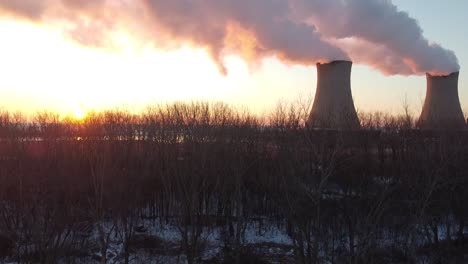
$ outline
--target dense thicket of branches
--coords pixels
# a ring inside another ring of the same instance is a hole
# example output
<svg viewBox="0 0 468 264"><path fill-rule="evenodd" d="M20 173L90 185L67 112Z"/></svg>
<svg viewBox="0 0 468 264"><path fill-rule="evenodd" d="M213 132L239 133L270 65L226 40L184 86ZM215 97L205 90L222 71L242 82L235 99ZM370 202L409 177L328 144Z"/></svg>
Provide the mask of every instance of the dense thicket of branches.
<svg viewBox="0 0 468 264"><path fill-rule="evenodd" d="M67 120L50 113L40 113L29 121L21 115L4 112L0 116L0 257L21 262L53 263L64 258L71 263L80 259L85 248L96 247L102 252L101 263L107 263L106 252L111 236L119 236L123 244L125 263L131 258L133 239L142 219L153 219L160 224L169 223L177 226L182 239L180 247L190 264L199 261L202 234L215 228L221 230L224 246L232 261L241 263L240 255L245 245L243 237L247 223L267 219L275 222L292 238L295 263L418 263L422 261L441 263L445 260L463 261L463 248L467 246L464 232L468 217L468 134L462 131L418 131L411 116L392 117L382 114L362 115L362 131L323 131L309 129L304 124L306 112L298 108L281 106L265 121L222 104L179 104L152 107L138 116L119 110L92 114L82 121Z"/></svg>

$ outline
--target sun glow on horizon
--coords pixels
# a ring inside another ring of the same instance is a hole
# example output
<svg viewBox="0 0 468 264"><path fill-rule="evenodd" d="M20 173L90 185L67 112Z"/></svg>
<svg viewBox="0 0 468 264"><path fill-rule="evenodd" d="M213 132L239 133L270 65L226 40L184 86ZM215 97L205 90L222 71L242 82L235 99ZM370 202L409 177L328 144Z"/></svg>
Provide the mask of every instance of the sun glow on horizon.
<svg viewBox="0 0 468 264"><path fill-rule="evenodd" d="M45 110L57 113L63 117L68 116L81 120L91 111L99 112L123 107L134 112L144 111L149 106L160 103L200 101L211 102L221 102L249 110L256 114L267 115L277 106L278 102L295 102L299 99L307 101L313 98L316 81L315 66L288 65L273 57L267 57L257 64L251 65L237 55L227 55L223 60L228 75L221 74L216 64L210 57L206 50L187 45L176 49L159 49L150 44L144 45L125 31L113 32L114 47L108 49L83 46L66 37L57 28L25 22L0 18L0 42L2 47L0 51L0 107L9 111L19 111L30 114ZM374 72L371 68L355 65L353 69L353 94L357 108L362 111L375 111L399 112L402 95L408 91L416 112L420 107L418 97L425 87L424 80L420 78L384 77ZM379 97L375 90L375 82L386 87L386 94Z"/></svg>
<svg viewBox="0 0 468 264"><path fill-rule="evenodd" d="M1 102L8 108L32 112L44 108L62 113L71 113L77 118L82 119L86 114L82 107L77 110L75 105L84 105L86 109L102 110L122 106L141 107L157 102L201 100L220 101L230 97L232 92L249 78L249 71L245 62L237 56L226 56L225 63L229 73L225 76L220 73L216 65L210 58L207 51L186 46L175 50L158 50L149 45L143 46L133 43L131 38L124 32L116 33L116 48L109 49L84 47L66 38L59 32L45 27L23 22L0 20L0 31L5 33L0 36L2 46L0 51L2 79L0 85L0 93L11 97L10 103Z"/></svg>
<svg viewBox="0 0 468 264"><path fill-rule="evenodd" d="M87 115L86 111L84 111L82 106L78 106L74 109L73 113L73 117L78 120L83 120Z"/></svg>

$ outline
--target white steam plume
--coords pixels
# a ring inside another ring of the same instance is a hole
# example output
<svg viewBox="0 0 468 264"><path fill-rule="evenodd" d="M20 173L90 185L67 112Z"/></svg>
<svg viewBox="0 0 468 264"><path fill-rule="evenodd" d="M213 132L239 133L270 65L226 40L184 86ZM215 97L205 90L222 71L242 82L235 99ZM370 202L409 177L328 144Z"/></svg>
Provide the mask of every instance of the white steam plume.
<svg viewBox="0 0 468 264"><path fill-rule="evenodd" d="M443 48L439 45L428 41L423 35L423 31L416 20L410 17L408 13L401 11L389 0L293 0L296 4L296 10L302 18L317 26L320 32L328 37L337 39L348 38L362 39L377 46L383 46L392 52L398 61L404 61L412 70L414 74L422 74L426 72L441 74L445 74L457 71L460 69L457 58L453 52ZM385 72L385 65L376 60L373 64L379 69ZM401 72L397 74L406 74L403 67Z"/></svg>
<svg viewBox="0 0 468 264"><path fill-rule="evenodd" d="M351 59L358 63L367 64L389 75L399 74L404 75L429 73L436 74L445 74L460 70L458 60L453 52L428 41L417 21L398 9L390 0L0 0L0 14L7 12L39 23L49 20L63 21L67 27L64 31L74 39L85 45L98 46L112 45L112 32L125 29L132 34L154 43L160 47L180 46L189 43L206 49L223 71L222 58L228 53L237 53L250 62L255 63L265 56L276 56L285 62L309 65L318 62Z"/></svg>
<svg viewBox="0 0 468 264"><path fill-rule="evenodd" d="M280 0L218 0L214 1L208 0L144 0L156 24L174 38L193 42L198 45L205 46L216 61L220 62L224 51L235 49L230 41L226 41L230 36L247 32L251 40L249 53L255 57L250 59L256 59L265 55L275 55L288 62L311 64L320 61L328 61L340 59L348 59L347 55L336 47L322 40L320 35L314 26L291 19L292 11L289 1ZM244 45L241 49L246 49Z"/></svg>

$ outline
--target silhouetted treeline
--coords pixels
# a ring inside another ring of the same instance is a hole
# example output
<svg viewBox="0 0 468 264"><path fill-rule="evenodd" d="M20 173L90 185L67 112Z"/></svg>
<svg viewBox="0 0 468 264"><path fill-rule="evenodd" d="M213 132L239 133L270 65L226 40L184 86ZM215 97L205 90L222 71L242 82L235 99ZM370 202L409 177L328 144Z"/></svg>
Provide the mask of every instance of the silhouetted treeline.
<svg viewBox="0 0 468 264"><path fill-rule="evenodd" d="M200 263L204 234L219 230L224 263L244 263L249 248L245 240L246 225L255 221L260 224L273 223L290 236L292 253L288 262L300 263L462 263L467 260L468 180L468 134L464 131L422 131L415 129L415 120L407 114L396 118L382 113L361 115L362 130L356 131L313 130L306 126L307 112L299 108L281 105L267 118L263 120L244 111L237 111L223 104L194 103L190 104L177 103L170 105L153 107L138 115L123 111L91 113L84 120L62 119L51 113L40 113L30 120L19 114L3 112L0 116L0 259L25 263L55 263L59 260L69 263L80 263L93 249L101 252L99 263L108 263L107 251L112 241L119 240L122 245L122 262L129 263L141 238L140 232L149 220L154 225L175 225L180 235L179 254L185 255L188 263Z"/></svg>

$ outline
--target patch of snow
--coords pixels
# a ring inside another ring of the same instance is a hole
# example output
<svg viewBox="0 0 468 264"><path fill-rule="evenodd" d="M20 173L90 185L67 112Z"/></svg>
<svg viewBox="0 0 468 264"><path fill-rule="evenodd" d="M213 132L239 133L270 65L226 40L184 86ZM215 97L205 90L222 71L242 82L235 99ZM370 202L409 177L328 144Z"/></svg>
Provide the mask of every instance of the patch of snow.
<svg viewBox="0 0 468 264"><path fill-rule="evenodd" d="M245 239L246 243L252 244L261 243L273 243L287 245L292 245L293 242L286 232L286 231L281 229L274 225L270 224L264 224L262 228L260 228L258 223L251 223L247 225L245 233Z"/></svg>

